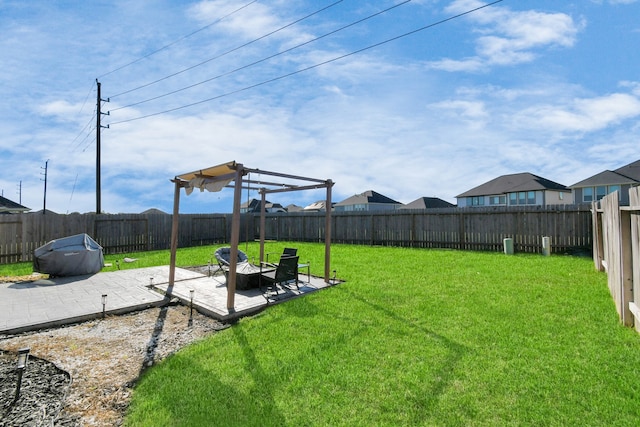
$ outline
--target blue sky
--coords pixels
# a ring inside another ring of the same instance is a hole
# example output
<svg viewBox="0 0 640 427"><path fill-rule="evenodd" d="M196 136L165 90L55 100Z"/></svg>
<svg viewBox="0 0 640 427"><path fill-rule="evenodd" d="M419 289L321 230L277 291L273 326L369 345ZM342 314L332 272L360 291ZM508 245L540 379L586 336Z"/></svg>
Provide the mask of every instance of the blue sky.
<svg viewBox="0 0 640 427"><path fill-rule="evenodd" d="M474 0L364 1L347 0L85 1L0 1L0 191L9 199L20 201L35 211L44 206L44 166L48 160L46 207L59 213L88 212L96 210L96 79L100 80L104 102L101 141L102 210L109 213L138 212L151 208L172 212L173 176L233 160L249 167L335 181L333 196L335 202L370 189L406 204L424 195L455 202L455 196L502 174L530 172L568 186L605 169L615 169L640 158L640 0L505 1L465 14L490 2ZM181 198L181 212L231 212L232 190L215 193L195 193ZM324 197L323 191L276 194L269 201L303 206ZM260 197L256 192L244 193L243 200Z"/></svg>

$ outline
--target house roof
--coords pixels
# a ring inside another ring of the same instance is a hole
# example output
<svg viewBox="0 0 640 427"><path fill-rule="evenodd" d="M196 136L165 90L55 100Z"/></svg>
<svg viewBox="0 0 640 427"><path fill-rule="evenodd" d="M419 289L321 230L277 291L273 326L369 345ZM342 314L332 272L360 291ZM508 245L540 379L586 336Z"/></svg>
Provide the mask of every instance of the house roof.
<svg viewBox="0 0 640 427"><path fill-rule="evenodd" d="M321 211L325 210L326 206L326 200L320 200L304 207L303 210L306 211Z"/></svg>
<svg viewBox="0 0 640 427"><path fill-rule="evenodd" d="M631 163L620 168L615 170L616 173L623 175L632 179L636 181L636 182L640 182L640 160Z"/></svg>
<svg viewBox="0 0 640 427"><path fill-rule="evenodd" d="M619 185L640 183L640 160L638 160L613 171L609 170L606 170L599 173L574 184L569 187L574 188L603 185Z"/></svg>
<svg viewBox="0 0 640 427"><path fill-rule="evenodd" d="M442 208L446 208L455 207L455 205L439 198L433 197L421 197L403 206L401 209L421 209Z"/></svg>
<svg viewBox="0 0 640 427"><path fill-rule="evenodd" d="M335 206L346 206L350 205L371 204L396 204L400 205L401 203L381 194L371 190L369 190L364 192L350 197L342 201L335 204Z"/></svg>
<svg viewBox="0 0 640 427"><path fill-rule="evenodd" d="M571 192L566 186L536 175L529 173L516 173L518 174L503 175L478 186L459 195L455 198L477 196L498 195L515 192L526 191L554 190L567 192Z"/></svg>
<svg viewBox="0 0 640 427"><path fill-rule="evenodd" d="M26 212L32 210L18 203L12 201L0 195L0 213L9 212Z"/></svg>

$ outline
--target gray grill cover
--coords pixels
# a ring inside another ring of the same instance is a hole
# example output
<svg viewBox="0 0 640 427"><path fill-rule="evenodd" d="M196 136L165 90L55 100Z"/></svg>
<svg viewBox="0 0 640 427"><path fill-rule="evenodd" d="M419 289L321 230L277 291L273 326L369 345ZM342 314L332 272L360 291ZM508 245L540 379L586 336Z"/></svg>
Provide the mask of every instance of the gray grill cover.
<svg viewBox="0 0 640 427"><path fill-rule="evenodd" d="M53 240L38 248L34 252L33 267L34 271L47 274L54 276L72 276L90 274L99 272L103 266L104 262L102 247L97 243L87 234L80 234Z"/></svg>

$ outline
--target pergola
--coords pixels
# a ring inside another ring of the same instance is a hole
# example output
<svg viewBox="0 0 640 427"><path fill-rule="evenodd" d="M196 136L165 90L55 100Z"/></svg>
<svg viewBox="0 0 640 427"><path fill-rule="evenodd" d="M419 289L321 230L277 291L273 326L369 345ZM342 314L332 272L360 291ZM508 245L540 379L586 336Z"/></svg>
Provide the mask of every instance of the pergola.
<svg viewBox="0 0 640 427"><path fill-rule="evenodd" d="M240 212L242 189L257 190L261 196L260 227L260 262L264 262L264 251L266 215L266 194L326 188L325 243L325 257L324 280L328 284L330 275L331 209L331 190L334 183L330 180L323 180L257 169L247 168L242 164L233 161L192 172L177 175L172 181L175 185L172 225L170 266L169 279L169 290L173 287L175 279L175 268L178 237L180 191L183 187L188 196L196 188L213 192L218 192L225 188L234 188L230 249L230 264L227 282L227 309L234 312L236 284L236 272L238 248L240 235ZM263 181L261 176L270 176L275 177L282 182ZM256 180L246 178L251 173L260 177Z"/></svg>

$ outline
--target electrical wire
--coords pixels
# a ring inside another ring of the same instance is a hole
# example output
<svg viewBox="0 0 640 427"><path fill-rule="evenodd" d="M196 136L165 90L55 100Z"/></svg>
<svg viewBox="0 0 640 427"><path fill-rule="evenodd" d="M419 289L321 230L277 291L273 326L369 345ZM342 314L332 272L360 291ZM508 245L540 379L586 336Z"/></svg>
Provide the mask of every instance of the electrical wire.
<svg viewBox="0 0 640 427"><path fill-rule="evenodd" d="M190 89L212 81L235 73L249 68L256 65L267 61L284 54L322 39L373 18L412 1L413 0L405 0L402 2L397 4L339 28L317 37L309 40L259 60L207 79L170 92L120 107L119 107L109 111L116 111L135 106L152 101Z"/></svg>
<svg viewBox="0 0 640 427"><path fill-rule="evenodd" d="M116 94L109 97L110 99L139 90L140 89L147 87L196 68L212 61L216 60L268 37L303 21L328 9L344 1L345 0L339 0L335 2L281 27L275 30L269 32L259 37L222 53L191 66L156 80Z"/></svg>
<svg viewBox="0 0 640 427"><path fill-rule="evenodd" d="M109 123L112 125L135 121L168 113L173 112L215 100L242 92L287 78L337 61L392 42L434 27L494 5L504 0L496 0L491 2L427 25L402 34L365 47L304 68L269 79L265 80L261 82L199 101L173 108L158 112L152 113L137 117Z"/></svg>
<svg viewBox="0 0 640 427"><path fill-rule="evenodd" d="M186 35L152 52L137 59L112 70L99 76L98 79L114 73L139 62L176 44L208 28L218 23L224 19L246 8L252 4L257 2L259 0L253 0L246 4L219 18L213 22Z"/></svg>

